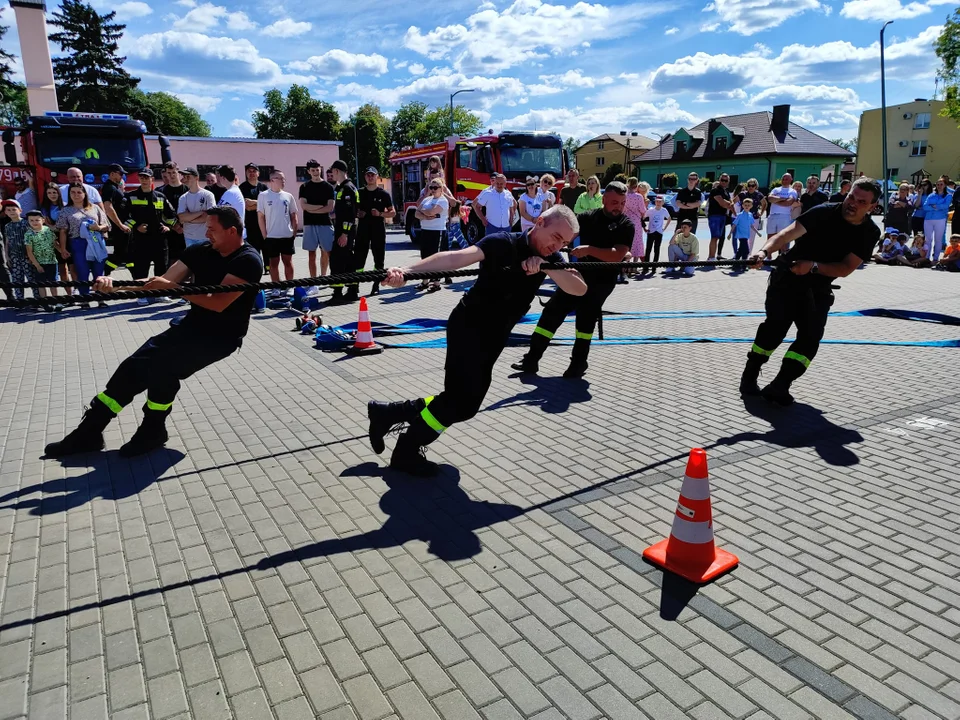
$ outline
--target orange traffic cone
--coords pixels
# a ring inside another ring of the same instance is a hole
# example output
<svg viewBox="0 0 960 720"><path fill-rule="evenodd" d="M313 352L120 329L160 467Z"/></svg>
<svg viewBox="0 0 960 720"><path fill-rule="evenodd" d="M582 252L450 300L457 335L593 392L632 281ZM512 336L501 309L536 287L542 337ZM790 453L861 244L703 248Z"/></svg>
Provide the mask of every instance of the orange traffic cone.
<svg viewBox="0 0 960 720"><path fill-rule="evenodd" d="M360 300L358 325L354 346L347 348L348 353L356 355L377 354L382 352L383 348L374 342L371 324L369 318L368 308L366 298L362 297Z"/></svg>
<svg viewBox="0 0 960 720"><path fill-rule="evenodd" d="M695 583L704 584L735 568L740 561L731 553L715 547L706 452L702 449L691 449L670 536L645 550L642 557L658 566Z"/></svg>

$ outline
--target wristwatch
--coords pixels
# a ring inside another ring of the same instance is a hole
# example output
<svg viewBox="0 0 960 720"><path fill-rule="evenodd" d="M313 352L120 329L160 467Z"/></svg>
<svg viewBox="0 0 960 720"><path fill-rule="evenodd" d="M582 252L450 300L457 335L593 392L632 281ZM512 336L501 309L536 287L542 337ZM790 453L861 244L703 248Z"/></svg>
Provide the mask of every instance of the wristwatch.
<svg viewBox="0 0 960 720"><path fill-rule="evenodd" d="M811 274L818 274L819 272L819 268L818 264L815 260L812 264L810 271Z"/></svg>

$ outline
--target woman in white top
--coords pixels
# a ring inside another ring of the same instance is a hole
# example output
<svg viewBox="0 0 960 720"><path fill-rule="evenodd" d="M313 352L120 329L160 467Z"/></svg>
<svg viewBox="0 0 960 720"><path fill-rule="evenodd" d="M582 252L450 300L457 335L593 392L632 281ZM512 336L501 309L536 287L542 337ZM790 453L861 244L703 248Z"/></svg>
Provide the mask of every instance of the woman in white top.
<svg viewBox="0 0 960 720"><path fill-rule="evenodd" d="M519 210L521 218L521 231L524 232L534 227L536 220L546 208L544 205L545 200L538 184L538 178L531 176L527 176L525 184L526 190L524 194L520 196L518 203Z"/></svg>
<svg viewBox="0 0 960 720"><path fill-rule="evenodd" d="M540 184L539 193L542 197L542 208L541 213L556 204L556 197L552 191L556 181L555 177L551 174L547 173L540 177Z"/></svg>
<svg viewBox="0 0 960 720"><path fill-rule="evenodd" d="M441 247L446 247L446 232L449 210L449 203L443 192L444 186L439 179L433 179L427 184L428 195L419 202L415 216L420 220L421 226L417 236L419 241L421 258L423 259L438 253ZM439 281L423 281L418 288L433 292L440 289Z"/></svg>

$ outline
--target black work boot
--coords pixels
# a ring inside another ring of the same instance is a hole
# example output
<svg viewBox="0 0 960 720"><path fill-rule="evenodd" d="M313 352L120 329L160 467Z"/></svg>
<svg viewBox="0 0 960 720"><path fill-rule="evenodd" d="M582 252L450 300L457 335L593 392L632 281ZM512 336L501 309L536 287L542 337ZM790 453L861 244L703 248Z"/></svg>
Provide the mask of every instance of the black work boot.
<svg viewBox="0 0 960 720"><path fill-rule="evenodd" d="M583 339L575 339L570 364L563 374L563 378L568 379L578 379L585 375L588 368L587 358L590 350L590 341Z"/></svg>
<svg viewBox="0 0 960 720"><path fill-rule="evenodd" d="M372 400L368 404L368 412L369 426L368 435L372 449L378 454L382 453L385 449L385 436L402 424L414 420L419 414L421 401L409 401L386 403Z"/></svg>
<svg viewBox="0 0 960 720"><path fill-rule="evenodd" d="M340 287L334 289L334 291L332 295L328 301L328 304L333 305L338 305L344 303L343 291Z"/></svg>
<svg viewBox="0 0 960 720"><path fill-rule="evenodd" d="M512 369L522 372L536 374L539 370L539 361L542 357L550 342L549 338L539 333L535 332L531 336L529 350L520 361L511 365Z"/></svg>
<svg viewBox="0 0 960 720"><path fill-rule="evenodd" d="M784 359L780 370L774 380L761 391L762 397L770 402L783 406L788 406L794 402L794 398L789 391L792 383L806 371L806 367L798 361L790 359Z"/></svg>
<svg viewBox="0 0 960 720"><path fill-rule="evenodd" d="M171 413L171 408L164 410L152 410L144 406L144 419L132 438L120 448L119 454L124 457L131 457L147 453L164 445L168 439L168 435L165 425L166 417Z"/></svg>
<svg viewBox="0 0 960 720"><path fill-rule="evenodd" d="M747 363L743 371L740 382L739 389L741 396L759 396L761 392L758 382L759 375L762 367L768 359L764 356L751 352L748 355Z"/></svg>
<svg viewBox="0 0 960 720"><path fill-rule="evenodd" d="M116 415L113 411L96 397L85 412L79 426L60 441L48 444L45 448L45 456L51 458L58 458L81 453L101 451L104 447L103 431Z"/></svg>
<svg viewBox="0 0 960 720"><path fill-rule="evenodd" d="M421 445L417 433L411 430L401 433L391 458L390 467L395 470L419 477L431 477L437 474L440 466L426 458L425 447Z"/></svg>
<svg viewBox="0 0 960 720"><path fill-rule="evenodd" d="M359 300L359 289L357 285L349 286L343 300L344 304L356 302Z"/></svg>
<svg viewBox="0 0 960 720"><path fill-rule="evenodd" d="M376 281L373 285L369 294L369 296L375 296L379 295L380 289L380 283Z"/></svg>

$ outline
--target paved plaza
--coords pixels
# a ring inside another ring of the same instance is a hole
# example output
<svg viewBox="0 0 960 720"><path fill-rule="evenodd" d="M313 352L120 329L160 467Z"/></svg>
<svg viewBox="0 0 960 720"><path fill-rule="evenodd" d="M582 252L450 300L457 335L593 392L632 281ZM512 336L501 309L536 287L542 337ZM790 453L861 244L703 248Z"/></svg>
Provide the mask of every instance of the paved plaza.
<svg viewBox="0 0 960 720"><path fill-rule="evenodd" d="M386 470L389 454L373 455L366 438L366 402L432 395L441 389L445 350L393 348L370 358L323 353L294 329L294 313L271 310L253 318L242 351L186 381L174 407L168 448L131 461L116 453L139 423L139 400L107 430L107 451L60 461L39 459L44 445L70 430L121 359L183 311L180 305L137 306L130 301L56 316L0 310L0 719L206 720L560 718L916 720L960 718L960 476L960 398L954 349L862 344L825 344L788 410L740 400L736 388L748 345L740 343L596 345L584 381L562 381L570 347L551 347L537 376L519 377L508 367L524 350L510 346L502 356L483 410L429 447L443 474L435 480L416 480ZM716 540L742 561L734 572L696 592L641 561L642 550L669 533L687 454L694 446L708 449ZM730 277L727 269L699 272L693 279L650 279L616 288L607 311L761 310L766 272ZM841 281L834 311L892 308L959 314L960 284L948 273L870 266ZM748 317L694 317L605 321L605 338L649 336L751 338L758 320ZM957 338L960 327L877 317L836 317L827 326L828 339L903 341ZM410 286L370 299L371 320L396 324L418 318L446 318L470 280L427 296ZM401 264L415 257L402 235L389 235L388 263ZM357 320L355 306L324 311L323 321L336 325ZM440 337L424 334L385 338L399 344ZM773 378L783 348L762 377ZM306 256L297 253L298 274L306 274ZM571 322L557 336L574 336Z"/></svg>

